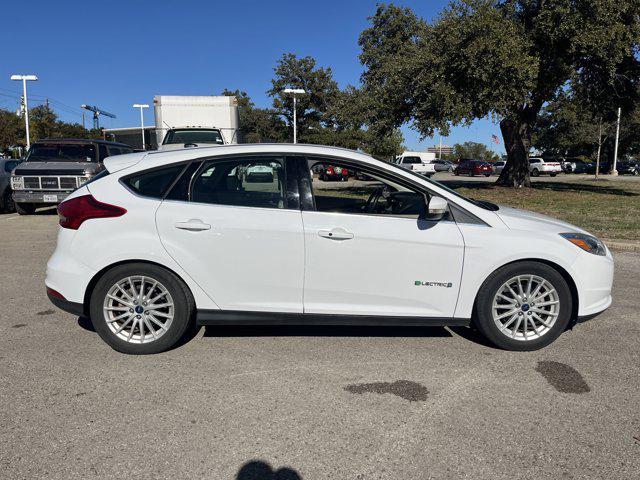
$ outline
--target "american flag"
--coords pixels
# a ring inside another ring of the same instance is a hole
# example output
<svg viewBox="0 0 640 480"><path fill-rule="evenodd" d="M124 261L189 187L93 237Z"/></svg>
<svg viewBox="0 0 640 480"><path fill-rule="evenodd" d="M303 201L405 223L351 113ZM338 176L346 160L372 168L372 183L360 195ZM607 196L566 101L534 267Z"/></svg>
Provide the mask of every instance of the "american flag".
<svg viewBox="0 0 640 480"><path fill-rule="evenodd" d="M492 140L492 142L497 143L495 144L500 144L500 140L495 134L491 136Z"/></svg>

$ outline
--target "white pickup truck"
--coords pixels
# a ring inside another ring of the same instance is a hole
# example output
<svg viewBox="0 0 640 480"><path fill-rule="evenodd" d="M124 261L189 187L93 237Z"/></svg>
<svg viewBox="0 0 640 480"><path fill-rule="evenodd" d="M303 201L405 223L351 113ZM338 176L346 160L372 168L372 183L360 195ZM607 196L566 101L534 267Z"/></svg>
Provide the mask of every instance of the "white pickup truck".
<svg viewBox="0 0 640 480"><path fill-rule="evenodd" d="M425 176L430 177L435 174L435 165L431 163L425 163L419 156L415 155L402 155L395 160L395 163L403 168Z"/></svg>
<svg viewBox="0 0 640 480"><path fill-rule="evenodd" d="M547 174L551 176L551 177L555 177L558 173L562 173L562 168L560 163L556 161L546 161L542 158L538 157L529 157L529 171L531 176L536 177L542 174Z"/></svg>

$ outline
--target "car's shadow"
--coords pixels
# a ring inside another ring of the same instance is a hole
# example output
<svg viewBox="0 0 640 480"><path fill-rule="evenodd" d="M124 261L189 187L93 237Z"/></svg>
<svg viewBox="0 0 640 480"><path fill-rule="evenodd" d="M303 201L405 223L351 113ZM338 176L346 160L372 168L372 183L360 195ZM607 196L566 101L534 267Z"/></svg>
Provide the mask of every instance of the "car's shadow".
<svg viewBox="0 0 640 480"><path fill-rule="evenodd" d="M419 337L430 338L450 338L456 335L474 343L495 349L475 328L461 326L451 327L429 326L342 326L320 325L217 325L204 327L203 338L238 338L261 337L350 337L415 338ZM201 327L197 327L189 330L185 335L172 349L178 348L187 343L197 336L200 331ZM77 323L82 329L96 333L91 321L88 317L81 316L77 318Z"/></svg>
<svg viewBox="0 0 640 480"><path fill-rule="evenodd" d="M444 327L422 326L342 326L320 325L259 325L255 326L245 325L215 325L217 326L205 326L204 337L291 337L295 336L308 337L452 337L451 333Z"/></svg>

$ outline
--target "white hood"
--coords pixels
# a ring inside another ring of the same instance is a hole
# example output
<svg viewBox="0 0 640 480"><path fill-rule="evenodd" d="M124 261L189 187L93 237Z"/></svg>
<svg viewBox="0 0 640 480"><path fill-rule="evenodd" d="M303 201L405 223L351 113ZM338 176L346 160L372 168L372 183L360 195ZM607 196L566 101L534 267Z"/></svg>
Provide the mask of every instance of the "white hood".
<svg viewBox="0 0 640 480"><path fill-rule="evenodd" d="M495 212L509 228L514 229L553 233L576 232L588 233L586 231L566 222L542 214L513 208L500 205L499 210Z"/></svg>

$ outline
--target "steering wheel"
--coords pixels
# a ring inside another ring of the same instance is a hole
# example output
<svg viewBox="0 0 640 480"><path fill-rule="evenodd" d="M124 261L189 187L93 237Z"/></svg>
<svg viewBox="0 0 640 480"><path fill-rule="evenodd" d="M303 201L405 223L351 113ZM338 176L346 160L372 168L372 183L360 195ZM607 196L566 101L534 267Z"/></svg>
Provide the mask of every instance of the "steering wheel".
<svg viewBox="0 0 640 480"><path fill-rule="evenodd" d="M363 213L375 213L375 212L379 198L383 195L384 187L377 187L371 194L368 199L366 203L362 208Z"/></svg>

